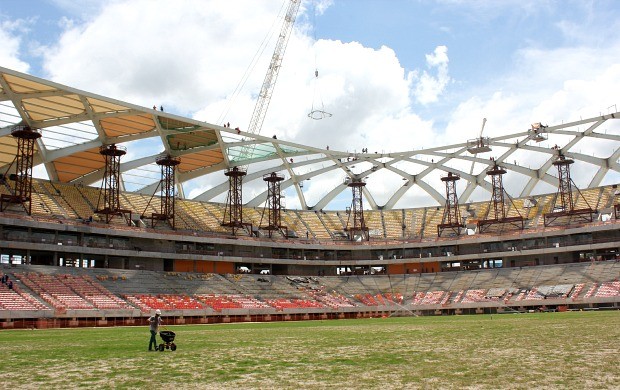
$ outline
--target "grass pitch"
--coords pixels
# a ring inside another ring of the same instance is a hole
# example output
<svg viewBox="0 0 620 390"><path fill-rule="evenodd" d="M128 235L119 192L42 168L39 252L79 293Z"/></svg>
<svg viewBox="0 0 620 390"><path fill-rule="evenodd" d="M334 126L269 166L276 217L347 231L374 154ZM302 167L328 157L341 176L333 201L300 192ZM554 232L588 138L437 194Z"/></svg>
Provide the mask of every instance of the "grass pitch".
<svg viewBox="0 0 620 390"><path fill-rule="evenodd" d="M487 389L576 388L600 389L615 388L620 385L620 311L588 312L401 318L186 326L167 327L176 332L177 351L148 352L149 327L59 329L45 330L0 330L0 374L3 388L130 388L291 389L326 389L479 388Z"/></svg>

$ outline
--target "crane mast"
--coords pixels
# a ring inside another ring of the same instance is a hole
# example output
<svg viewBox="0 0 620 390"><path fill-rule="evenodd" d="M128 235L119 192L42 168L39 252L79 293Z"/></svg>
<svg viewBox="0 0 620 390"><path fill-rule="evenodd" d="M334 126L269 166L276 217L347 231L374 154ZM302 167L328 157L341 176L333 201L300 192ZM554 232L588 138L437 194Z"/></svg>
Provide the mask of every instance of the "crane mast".
<svg viewBox="0 0 620 390"><path fill-rule="evenodd" d="M249 124L248 132L252 134L259 134L262 126L271 98L287 44L293 26L302 0L290 0L270 63ZM225 175L229 177L229 191L226 203L227 204L222 225L231 227L233 236L238 228L244 228L253 233L252 223L243 222L242 192L242 181L247 172L247 165L239 167L235 166L228 169ZM247 164L247 160L252 157L255 146L252 142L252 145L244 145L240 150L239 160ZM276 223L280 229L280 224Z"/></svg>
<svg viewBox="0 0 620 390"><path fill-rule="evenodd" d="M252 134L259 134L263 124L279 72L288 41L302 0L290 0L279 36L266 74L248 127L248 132ZM249 157L250 152L249 148L244 148L242 153L243 157Z"/></svg>

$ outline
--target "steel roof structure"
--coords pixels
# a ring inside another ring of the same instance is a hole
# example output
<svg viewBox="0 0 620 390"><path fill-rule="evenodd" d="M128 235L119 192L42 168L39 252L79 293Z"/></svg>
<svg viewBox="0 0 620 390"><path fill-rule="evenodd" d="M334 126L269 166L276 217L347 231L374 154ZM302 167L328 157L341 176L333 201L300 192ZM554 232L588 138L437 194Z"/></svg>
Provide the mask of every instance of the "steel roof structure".
<svg viewBox="0 0 620 390"><path fill-rule="evenodd" d="M182 159L177 171L178 195L184 197L183 185L193 179L213 183L193 199L211 201L226 193L229 185L223 172L232 166L249 166L243 184L255 181L262 182L262 176L275 171L288 177L281 184L282 191L294 189L302 209L318 210L325 208L348 187L344 178L369 180L389 172L394 185L386 202L379 204L374 198L372 184L364 187L364 200L371 209L393 209L409 191L421 191L440 205L445 203L442 185L436 176L451 172L458 174L465 183L459 198L466 202L476 190L491 192L491 183L486 179L486 170L494 164L481 149L477 154L468 141L445 146L390 153L356 153L322 149L224 127L108 98L0 67L0 172L5 172L15 157L16 141L10 134L15 125L22 124L41 130L42 136L36 145L34 165L43 166L50 180L95 186L102 179L104 163L99 147L105 144L125 144L129 152L126 161L120 162L124 189L152 195L161 179L155 162L158 157L169 155ZM559 151L582 165L581 174L586 175L582 188L618 182L620 149L620 112L568 123L532 128L506 135L484 139L485 145L492 149L495 161L522 178L513 196L530 196L541 182L556 188L558 181L553 163ZM303 182L322 175L339 176L339 184L326 188L323 196L314 204L308 204L303 189ZM267 190L245 201L248 206L259 206L265 202ZM540 145L541 140L556 144L556 149ZM143 150L137 157L130 157L133 148ZM252 152L248 157L244 151L250 145Z"/></svg>

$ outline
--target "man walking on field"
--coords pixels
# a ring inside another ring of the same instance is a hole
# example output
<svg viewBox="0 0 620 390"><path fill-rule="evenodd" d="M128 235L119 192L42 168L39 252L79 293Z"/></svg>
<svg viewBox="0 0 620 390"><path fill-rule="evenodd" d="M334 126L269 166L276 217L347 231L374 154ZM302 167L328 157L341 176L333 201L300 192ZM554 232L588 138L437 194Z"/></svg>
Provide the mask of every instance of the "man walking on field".
<svg viewBox="0 0 620 390"><path fill-rule="evenodd" d="M149 351L153 351L153 345L155 352L157 349L157 343L156 336L158 332L159 327L162 323L161 314L161 310L157 309L154 316L149 317L150 330L151 336L149 343Z"/></svg>

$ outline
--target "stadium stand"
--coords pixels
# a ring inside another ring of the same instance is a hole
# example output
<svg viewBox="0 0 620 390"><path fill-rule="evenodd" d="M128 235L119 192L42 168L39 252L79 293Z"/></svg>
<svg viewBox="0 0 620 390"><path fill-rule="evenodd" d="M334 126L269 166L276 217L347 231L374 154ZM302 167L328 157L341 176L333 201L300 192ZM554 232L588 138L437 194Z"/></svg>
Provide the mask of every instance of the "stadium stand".
<svg viewBox="0 0 620 390"><path fill-rule="evenodd" d="M33 216L43 216L65 221L80 219L86 220L92 217L96 221L101 220L95 211L100 198L98 190L91 187L74 186L37 179L33 181ZM367 226L373 237L394 240L403 240L403 224L405 227L405 236L409 238L422 236L428 238L436 236L436 225L441 222L444 210L440 207L428 207L414 210L367 211L365 215ZM224 211L221 205L213 203L184 200L179 200L177 214L180 229L226 234L227 230L221 226ZM335 212L297 211L287 210L282 213L284 225L298 232L309 231L311 237L324 240L334 238L333 232L343 230L344 226ZM542 214L549 212L555 193L533 197L535 204L531 207L522 207L524 199L514 199L516 208L511 205L508 209L508 216L524 215L528 229L540 229L542 224ZM577 199L589 199L588 203L608 209L613 205L615 197L612 187L600 187L581 191L584 196ZM145 195L123 192L120 204L138 217L144 212L149 201ZM488 213L488 201L461 206L462 215L469 216L468 223L483 217ZM245 217L257 227L260 222L262 211L254 208L245 208ZM157 211L158 202L151 202L147 210L147 215Z"/></svg>
<svg viewBox="0 0 620 390"><path fill-rule="evenodd" d="M48 307L29 293L25 291L15 283L10 289L6 283L2 283L0 286L0 310L15 311L35 311L48 309ZM3 272L0 276L5 276Z"/></svg>
<svg viewBox="0 0 620 390"><path fill-rule="evenodd" d="M340 232L344 230L344 227L342 223L339 218L338 213L332 211L330 212L323 212L319 214L320 219L321 218L324 225L326 229L330 234L331 238L334 238L334 232Z"/></svg>
<svg viewBox="0 0 620 390"><path fill-rule="evenodd" d="M319 218L316 211L314 212L298 212L296 215L300 218L303 225L307 227L309 231L312 236L318 239L329 239L332 237Z"/></svg>
<svg viewBox="0 0 620 390"><path fill-rule="evenodd" d="M205 318L247 314L273 315L290 313L366 313L378 310L392 314L407 311L429 312L471 309L499 311L508 309L521 310L533 307L595 307L620 301L620 263L613 261L600 262L531 267L524 269L492 269L473 272L454 272L401 276L294 277L231 274L225 275L143 271L92 269L39 266L15 266L5 272L15 283L11 291L4 285L0 286L0 323L12 323L15 311L36 312L38 316L50 317L50 306L55 317L73 316L80 310L85 317L92 316L99 317L108 309L132 317L146 315L159 308L169 316Z"/></svg>

